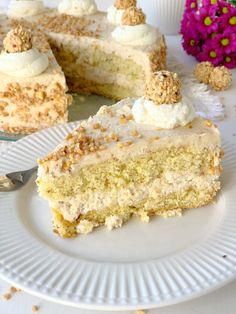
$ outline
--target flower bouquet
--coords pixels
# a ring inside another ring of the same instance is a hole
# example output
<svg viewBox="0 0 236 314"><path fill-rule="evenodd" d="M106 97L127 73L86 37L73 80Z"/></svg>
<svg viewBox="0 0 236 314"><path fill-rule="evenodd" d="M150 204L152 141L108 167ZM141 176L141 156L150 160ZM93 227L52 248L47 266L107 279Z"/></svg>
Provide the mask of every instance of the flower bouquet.
<svg viewBox="0 0 236 314"><path fill-rule="evenodd" d="M194 56L199 62L206 61L210 61L214 66L223 65L229 68L233 68L236 67L236 7L230 2L223 0L202 0L201 6L198 5L198 0L187 0L185 10L181 24L181 33L183 37L182 45L187 53Z"/></svg>

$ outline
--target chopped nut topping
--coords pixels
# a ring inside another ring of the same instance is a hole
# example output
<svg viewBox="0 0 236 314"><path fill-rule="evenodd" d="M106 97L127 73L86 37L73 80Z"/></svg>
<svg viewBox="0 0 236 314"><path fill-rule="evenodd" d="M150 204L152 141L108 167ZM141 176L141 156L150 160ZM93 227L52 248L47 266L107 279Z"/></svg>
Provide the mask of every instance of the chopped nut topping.
<svg viewBox="0 0 236 314"><path fill-rule="evenodd" d="M128 114L126 117L128 121L133 120L133 115L132 114Z"/></svg>
<svg viewBox="0 0 236 314"><path fill-rule="evenodd" d="M143 136L135 129L134 129L131 131L131 135L138 138L141 138Z"/></svg>
<svg viewBox="0 0 236 314"><path fill-rule="evenodd" d="M12 295L9 293L5 293L5 295L4 293L2 297L4 301L5 299L6 301L10 299L11 299Z"/></svg>
<svg viewBox="0 0 236 314"><path fill-rule="evenodd" d="M177 74L167 71L159 71L150 75L149 79L147 81L145 89L145 96L144 94L145 99L150 100L157 104L173 104L178 102L181 101L182 97L181 92L181 83L179 79Z"/></svg>
<svg viewBox="0 0 236 314"><path fill-rule="evenodd" d="M107 130L107 128L103 127L101 127L101 132L106 132Z"/></svg>
<svg viewBox="0 0 236 314"><path fill-rule="evenodd" d="M32 308L32 312L36 312L39 311L39 307L37 305L33 305Z"/></svg>
<svg viewBox="0 0 236 314"><path fill-rule="evenodd" d="M119 122L121 124L126 124L128 121L125 115L123 113L120 117Z"/></svg>
<svg viewBox="0 0 236 314"><path fill-rule="evenodd" d="M94 124L93 125L94 130L95 129L99 129L101 127L100 123L96 123Z"/></svg>
<svg viewBox="0 0 236 314"><path fill-rule="evenodd" d="M77 37L84 36L93 37L97 37L98 34L99 36L99 31L92 31L87 28L93 23L92 20L87 19L83 17L76 17L71 15L59 14L61 15L53 16L44 16L39 20L39 24L44 28L49 31L51 31L57 33L61 33L73 35Z"/></svg>
<svg viewBox="0 0 236 314"><path fill-rule="evenodd" d="M213 126L213 122L210 120L205 120L205 123L207 127L212 127Z"/></svg>
<svg viewBox="0 0 236 314"><path fill-rule="evenodd" d="M111 139L117 142L119 141L119 136L117 134L113 133L112 132Z"/></svg>
<svg viewBox="0 0 236 314"><path fill-rule="evenodd" d="M136 0L116 0L114 4L114 6L118 9L126 9L130 7L136 6L137 2Z"/></svg>
<svg viewBox="0 0 236 314"><path fill-rule="evenodd" d="M29 30L25 29L24 30L22 26L18 26L7 34L3 41L4 49L7 53L11 53L22 52L29 50L32 48L32 42L31 40L32 36Z"/></svg>
<svg viewBox="0 0 236 314"><path fill-rule="evenodd" d="M122 25L127 25L132 26L144 24L146 23L146 17L141 8L137 8L133 6L126 9L122 16Z"/></svg>

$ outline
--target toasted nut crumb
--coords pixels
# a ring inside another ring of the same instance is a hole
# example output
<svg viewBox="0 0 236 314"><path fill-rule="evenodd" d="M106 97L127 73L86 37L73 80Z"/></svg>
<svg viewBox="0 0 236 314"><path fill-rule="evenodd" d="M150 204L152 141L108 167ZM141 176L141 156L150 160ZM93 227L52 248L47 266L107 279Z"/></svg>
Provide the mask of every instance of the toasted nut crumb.
<svg viewBox="0 0 236 314"><path fill-rule="evenodd" d="M10 287L9 291L11 292L9 293L14 293L18 291L18 289L17 288L12 286L13 287Z"/></svg>
<svg viewBox="0 0 236 314"><path fill-rule="evenodd" d="M94 124L93 125L94 130L95 129L99 129L101 127L100 123L96 123Z"/></svg>
<svg viewBox="0 0 236 314"><path fill-rule="evenodd" d="M137 309L136 314L145 314L145 311L143 310L138 310Z"/></svg>
<svg viewBox="0 0 236 314"><path fill-rule="evenodd" d="M32 308L32 312L36 312L39 311L39 307L37 305L33 305Z"/></svg>
<svg viewBox="0 0 236 314"><path fill-rule="evenodd" d="M206 126L211 127L212 127L213 124L211 120L205 120L205 122Z"/></svg>
<svg viewBox="0 0 236 314"><path fill-rule="evenodd" d="M11 294L7 292L8 293L3 294L2 298L4 299L2 300L7 300L11 299L12 295Z"/></svg>
<svg viewBox="0 0 236 314"><path fill-rule="evenodd" d="M121 124L126 124L128 122L126 117L123 113L120 117L119 122Z"/></svg>
<svg viewBox="0 0 236 314"><path fill-rule="evenodd" d="M107 128L103 127L101 127L101 132L106 132L107 130Z"/></svg>

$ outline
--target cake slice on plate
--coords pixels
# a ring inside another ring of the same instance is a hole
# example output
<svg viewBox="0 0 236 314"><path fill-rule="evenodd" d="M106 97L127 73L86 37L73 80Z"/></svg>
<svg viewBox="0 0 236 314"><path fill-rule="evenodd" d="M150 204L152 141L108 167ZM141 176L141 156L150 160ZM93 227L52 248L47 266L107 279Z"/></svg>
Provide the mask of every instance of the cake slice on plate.
<svg viewBox="0 0 236 314"><path fill-rule="evenodd" d="M220 186L219 178L221 171L221 163L222 154L220 136L219 132L212 122L195 116L193 108L189 100L181 96L180 89L180 82L176 74L165 71L161 71L153 74L147 82L145 96L138 99L125 99L110 107L104 105L95 116L80 124L64 141L57 149L38 162L39 166L37 183L40 195L48 200L54 216L54 230L63 237L70 237L80 233L85 234L90 232L99 225L105 225L110 230L120 226L134 215L139 216L143 221L148 222L150 216L157 215L167 216L181 215L183 210L203 206L213 201Z"/></svg>
<svg viewBox="0 0 236 314"><path fill-rule="evenodd" d="M95 2L90 0L76 0L70 1L64 0L59 3L58 9L45 8L43 12L41 6L38 10L38 14L34 11L38 8L33 1L24 1L18 0L18 11L14 5L9 6L8 14L9 18L26 19L44 30L47 35L54 54L58 62L61 66L66 76L68 85L71 91L77 92L92 93L120 100L126 97L135 97L143 95L144 82L151 72L166 68L166 47L163 35L157 29L146 24L145 17L141 10L136 8L136 0L115 0L111 15L98 11ZM33 16L29 16L28 12L33 12ZM20 5L21 1L25 4Z"/></svg>
<svg viewBox="0 0 236 314"><path fill-rule="evenodd" d="M1 40L2 51L0 55L0 78L1 82L0 89L0 130L9 133L31 133L43 128L49 127L56 124L67 122L68 114L67 108L71 101L71 96L66 94L67 89L65 77L60 67L57 63L53 55L45 35L40 31L35 28L30 29L24 28L19 24L7 33L9 26L6 22L1 33L6 34L5 39L3 35Z"/></svg>

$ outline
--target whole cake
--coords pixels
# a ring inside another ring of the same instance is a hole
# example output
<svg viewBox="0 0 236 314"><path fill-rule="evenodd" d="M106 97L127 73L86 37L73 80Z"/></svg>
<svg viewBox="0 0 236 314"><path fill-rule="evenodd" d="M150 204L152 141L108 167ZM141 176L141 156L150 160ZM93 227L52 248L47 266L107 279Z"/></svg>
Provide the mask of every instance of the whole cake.
<svg viewBox="0 0 236 314"><path fill-rule="evenodd" d="M165 69L166 65L166 47L164 38L157 29L146 24L145 16L142 11L136 7L136 0L116 0L114 4L106 13L98 11L94 0L62 0L57 9L50 9L43 7L43 1L28 1L18 0L10 2L8 13L9 19L24 19L41 28L47 34L52 50L66 77L69 88L72 92L94 93L119 100L124 98L141 96L144 92L143 87L146 79L153 71Z"/></svg>
<svg viewBox="0 0 236 314"><path fill-rule="evenodd" d="M0 45L2 49L0 56L0 130L9 133L31 133L43 128L57 124L67 122L68 116L68 107L71 102L71 96L66 94L67 88L65 77L60 67L57 63L48 43L47 37L41 31L34 29L29 30L28 28L24 29L19 25L15 28L11 29L5 18L3 16L0 21L3 21L1 29L2 38L0 40Z"/></svg>
<svg viewBox="0 0 236 314"><path fill-rule="evenodd" d="M220 136L219 132L212 122L195 116L194 110L189 100L181 95L181 84L176 73L161 71L152 74L148 79L143 97L125 99L110 107L103 106L96 115L83 122L50 154L38 162L39 166L37 183L40 195L48 200L54 217L54 229L61 237L68 237L91 232L96 226L105 225L110 230L121 226L134 215L139 216L143 221L148 222L150 216L155 215L170 216L181 215L183 210L203 206L213 201L216 194L220 187L219 177L221 172L221 163L222 154Z"/></svg>

